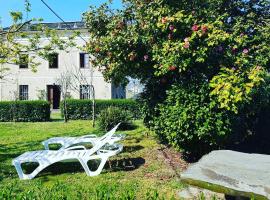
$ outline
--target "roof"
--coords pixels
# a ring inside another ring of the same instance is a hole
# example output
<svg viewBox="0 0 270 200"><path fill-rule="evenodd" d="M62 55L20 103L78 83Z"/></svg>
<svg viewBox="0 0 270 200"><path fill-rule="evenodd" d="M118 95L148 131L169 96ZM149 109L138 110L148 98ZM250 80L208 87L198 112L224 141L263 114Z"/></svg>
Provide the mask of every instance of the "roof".
<svg viewBox="0 0 270 200"><path fill-rule="evenodd" d="M81 21L77 21L75 22L63 22L45 23L27 24L20 30L25 31L36 31L36 26L39 25L45 26L51 29L60 30L74 30L85 29L87 28L85 22ZM6 28L2 29L4 30L8 30L10 28L8 27Z"/></svg>

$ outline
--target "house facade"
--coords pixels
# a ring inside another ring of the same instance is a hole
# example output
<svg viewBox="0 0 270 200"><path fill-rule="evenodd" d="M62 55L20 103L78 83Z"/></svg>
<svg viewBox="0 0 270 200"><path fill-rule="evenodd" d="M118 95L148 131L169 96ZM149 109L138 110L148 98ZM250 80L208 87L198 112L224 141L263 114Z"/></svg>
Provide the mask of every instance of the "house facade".
<svg viewBox="0 0 270 200"><path fill-rule="evenodd" d="M91 98L92 92L90 85L94 87L96 99L102 99L125 98L126 94L124 87L117 87L111 83L105 81L101 72L94 68L89 61L89 55L82 51L76 47L71 47L67 50L55 50L49 61L39 57L35 57L35 62L39 63L36 69L36 72L33 72L32 67L27 64L16 65L12 64L6 64L0 67L9 68L9 70L0 81L0 101L6 101L18 99L21 100L36 100L41 99L51 101L52 108L56 109L58 108L62 97L60 80L67 76L72 76L72 82L67 92L69 98L80 99L87 99ZM80 29L81 34L75 40L77 46L84 46L85 42L90 39L83 22L69 22L68 24L58 23L48 23L47 25L60 31L64 30L69 31ZM49 41L45 38L42 38L42 44L46 44ZM18 42L23 43L27 43L27 40L23 39L19 39ZM64 34L62 39L67 38ZM27 54L23 56L32 56Z"/></svg>

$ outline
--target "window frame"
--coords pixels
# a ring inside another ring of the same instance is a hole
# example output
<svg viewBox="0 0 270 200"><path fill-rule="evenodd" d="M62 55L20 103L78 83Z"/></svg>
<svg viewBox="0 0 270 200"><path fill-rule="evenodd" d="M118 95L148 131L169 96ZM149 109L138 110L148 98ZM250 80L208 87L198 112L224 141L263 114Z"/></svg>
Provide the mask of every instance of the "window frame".
<svg viewBox="0 0 270 200"><path fill-rule="evenodd" d="M85 62L88 60L89 61L89 54L84 52L80 52L79 55L79 68L81 69L85 69L89 68L89 64ZM88 55L88 59L87 58Z"/></svg>
<svg viewBox="0 0 270 200"><path fill-rule="evenodd" d="M29 54L24 53L26 54L20 54L19 57L19 63L20 61L19 65L19 69L28 69L29 67ZM25 62L26 60L27 62L28 63Z"/></svg>
<svg viewBox="0 0 270 200"><path fill-rule="evenodd" d="M49 57L49 69L58 69L59 67L59 53L53 53L49 55L50 59ZM56 64L56 67L54 67L55 65L53 64ZM54 59L56 58L56 62ZM55 55L56 57L54 57Z"/></svg>
<svg viewBox="0 0 270 200"><path fill-rule="evenodd" d="M91 99L91 89L90 85L80 85L80 99ZM82 93L83 87L89 88L88 89L86 93Z"/></svg>
<svg viewBox="0 0 270 200"><path fill-rule="evenodd" d="M19 85L19 100L24 101L25 100L29 100L29 85Z"/></svg>

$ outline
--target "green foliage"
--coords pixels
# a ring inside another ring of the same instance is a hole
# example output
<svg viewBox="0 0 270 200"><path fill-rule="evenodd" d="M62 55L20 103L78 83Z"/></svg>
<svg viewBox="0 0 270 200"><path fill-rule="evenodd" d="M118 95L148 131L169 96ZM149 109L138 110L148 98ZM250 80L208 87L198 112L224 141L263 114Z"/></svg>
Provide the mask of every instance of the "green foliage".
<svg viewBox="0 0 270 200"><path fill-rule="evenodd" d="M93 64L100 69L107 80L113 80L117 82L126 82L126 77L139 78L145 85L145 91L142 97L145 121L149 126L154 128L159 135L177 147L200 154L214 148L222 148L227 144L246 139L247 136L256 134L257 119L262 119L262 113L266 100L262 95L258 95L262 91L268 92L265 96L269 96L269 91L265 89L265 82L268 76L270 60L270 27L269 0L250 1L234 0L179 1L173 0L158 0L148 1L126 0L123 5L124 9L119 11L112 11L106 4L98 8L91 8L84 16L90 32L95 39L90 41L87 46L88 52L95 57Z"/></svg>
<svg viewBox="0 0 270 200"><path fill-rule="evenodd" d="M211 80L210 85L214 90L209 94L218 98L216 99L220 104L220 108L224 108L228 110L232 110L233 112L237 113L239 108L239 103L245 103L252 100L252 91L256 90L258 86L262 85L262 83L268 74L261 70L261 68L257 66L257 67L251 69L251 71L247 71L244 73L239 70L233 69L223 68L221 72Z"/></svg>
<svg viewBox="0 0 270 200"><path fill-rule="evenodd" d="M75 200L87 199L96 200L134 200L138 199L133 185L127 185L122 188L120 193L119 190L119 186L114 185L100 184L94 189L90 188L86 190L82 188L80 188L79 192L70 196L70 192L71 188L64 182L59 181L51 186L53 188L43 188L40 184L38 189L32 189L19 192L18 188L14 185L11 184L1 189L0 194L0 199L10 200L15 199L19 200L32 199L56 200L74 199ZM166 199L160 195L156 190L150 190L142 197L139 199L148 200L161 200Z"/></svg>
<svg viewBox="0 0 270 200"><path fill-rule="evenodd" d="M107 131L111 129L117 125L119 123L121 123L119 129L127 129L132 126L131 125L132 115L129 111L121 109L118 107L109 107L107 108L102 110L99 115L98 118L98 125L100 129Z"/></svg>
<svg viewBox="0 0 270 200"><path fill-rule="evenodd" d="M0 121L4 122L13 121L35 122L38 121L49 121L50 119L50 104L46 101L7 101L5 102L0 102Z"/></svg>
<svg viewBox="0 0 270 200"><path fill-rule="evenodd" d="M218 105L209 94L210 88L207 82L194 85L186 85L180 84L172 86L168 91L166 100L158 106L152 121L152 127L162 140L187 153L192 153L196 158L214 149L229 148L253 152L268 153L265 140L269 140L269 134L266 134L270 127L269 121L270 101L269 81L264 83L264 89L253 92L251 97L256 101L247 103L239 108L239 112L230 111L219 108Z"/></svg>
<svg viewBox="0 0 270 200"><path fill-rule="evenodd" d="M269 10L269 4L268 0L250 1L235 0L199 1L185 1L155 0L150 3L146 1L127 0L123 10L117 11L110 10L107 3L98 8L91 8L84 16L90 32L97 39L89 41L87 49L95 58L94 63L103 73L106 79L118 82L125 82L128 76L141 79L144 84L157 78L161 81L165 79L172 80L176 83L183 79L191 77L205 78L212 81L213 95L221 108L237 112L237 107L241 104L251 100L249 91L261 85L263 78L263 73L269 68L270 52L268 45L270 41ZM223 77L224 71L235 69L235 79L242 79L236 82L234 78ZM221 87L225 80L231 87ZM257 72L254 77L250 77L255 68ZM243 94L235 96L239 88Z"/></svg>
<svg viewBox="0 0 270 200"><path fill-rule="evenodd" d="M75 46L74 39L77 35L77 33L72 34L69 36L69 40L64 40L60 37L66 33L56 31L41 23L44 20L35 18L28 19L28 15L31 10L31 5L29 0L24 0L24 12L18 11L11 11L10 14L12 20L12 24L9 27L5 28L0 27L0 64L12 64L16 65L23 64L29 64L29 66L33 72L36 72L37 67L40 63L35 59L38 56L47 59L48 55L59 49L62 50L66 50L70 47ZM0 79L3 79L8 73L9 69L5 67L3 69L2 66L0 70L1 74ZM48 38L48 42L44 46L42 37ZM21 55L25 55L26 59L20 59ZM19 40L27 40L27 42L22 42ZM33 31L29 34L29 30Z"/></svg>
<svg viewBox="0 0 270 200"><path fill-rule="evenodd" d="M22 17L23 17L21 12L10 12L10 14L12 18L12 19L16 24L19 20L21 23Z"/></svg>
<svg viewBox="0 0 270 200"><path fill-rule="evenodd" d="M95 100L95 111L96 115L100 114L102 110L103 110L111 106L120 108L120 109L129 111L132 113L132 117L138 120L141 116L140 108L139 104L135 101L130 99L112 99L110 100ZM92 117L92 100L84 100L68 99L67 102L67 118L70 119L91 119ZM63 115L63 102L61 102L61 112Z"/></svg>
<svg viewBox="0 0 270 200"><path fill-rule="evenodd" d="M200 155L207 152L212 149L213 149L223 146L225 140L231 132L231 122L228 118L228 114L215 106L210 104L210 97L205 95L205 94L209 93L209 89L207 85L198 84L197 86L182 87L183 85L174 85L171 90L168 91L167 98L164 103L159 105L157 109L158 114L153 120L153 127L155 131L160 137L161 139L166 141L173 146L186 152L191 152Z"/></svg>

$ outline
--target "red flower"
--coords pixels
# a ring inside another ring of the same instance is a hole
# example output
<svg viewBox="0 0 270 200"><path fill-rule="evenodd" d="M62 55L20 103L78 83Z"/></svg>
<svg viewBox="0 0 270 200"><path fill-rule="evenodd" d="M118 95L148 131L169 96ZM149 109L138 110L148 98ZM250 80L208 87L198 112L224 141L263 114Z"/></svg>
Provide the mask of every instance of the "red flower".
<svg viewBox="0 0 270 200"><path fill-rule="evenodd" d="M148 55L144 55L144 61L146 61L150 58L149 57Z"/></svg>
<svg viewBox="0 0 270 200"><path fill-rule="evenodd" d="M206 33L208 29L209 28L205 25L202 25L201 29L203 33Z"/></svg>
<svg viewBox="0 0 270 200"><path fill-rule="evenodd" d="M189 38L185 38L184 40L185 42L189 42Z"/></svg>
<svg viewBox="0 0 270 200"><path fill-rule="evenodd" d="M243 52L245 54L246 54L250 51L248 49L244 49Z"/></svg>
<svg viewBox="0 0 270 200"><path fill-rule="evenodd" d="M169 28L172 32L175 28L173 25L170 25Z"/></svg>
<svg viewBox="0 0 270 200"><path fill-rule="evenodd" d="M194 31L198 31L199 30L199 26L195 24L195 25L192 26L192 30Z"/></svg>
<svg viewBox="0 0 270 200"><path fill-rule="evenodd" d="M162 17L161 23L162 22L164 24L167 22L167 18L166 17Z"/></svg>
<svg viewBox="0 0 270 200"><path fill-rule="evenodd" d="M237 52L237 48L235 47L233 47L232 50L233 53L236 53Z"/></svg>
<svg viewBox="0 0 270 200"><path fill-rule="evenodd" d="M184 43L183 47L186 49L188 49L190 47L190 43L188 41Z"/></svg>
<svg viewBox="0 0 270 200"><path fill-rule="evenodd" d="M176 67L175 66L171 66L170 65L169 70L172 71L176 70Z"/></svg>
<svg viewBox="0 0 270 200"><path fill-rule="evenodd" d="M95 50L95 52L98 52L96 53L100 52L100 48L98 47L96 47Z"/></svg>

